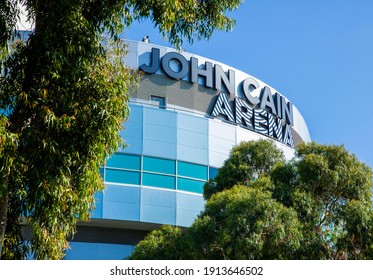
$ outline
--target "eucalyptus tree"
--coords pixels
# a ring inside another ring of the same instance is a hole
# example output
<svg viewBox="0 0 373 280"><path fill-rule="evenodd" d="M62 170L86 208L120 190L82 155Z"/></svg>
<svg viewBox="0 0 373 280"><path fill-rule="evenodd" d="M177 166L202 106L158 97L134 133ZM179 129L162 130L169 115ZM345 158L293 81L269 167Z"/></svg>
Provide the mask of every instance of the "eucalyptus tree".
<svg viewBox="0 0 373 280"><path fill-rule="evenodd" d="M255 188L249 188L243 185L237 185L232 188L215 194L206 202L205 209L191 226L190 228L183 230L177 227L165 226L148 234L145 239L137 245L130 259L224 259L228 260L251 259L295 259L301 244L302 236L301 225L297 218L297 213L292 209L286 207L271 197L271 193L261 188L268 187L269 180L259 180L255 184Z"/></svg>
<svg viewBox="0 0 373 280"><path fill-rule="evenodd" d="M303 238L302 245L298 253L300 258L317 259L371 259L373 255L373 224L372 169L364 163L359 161L355 155L349 153L343 146L331 145L321 145L314 143L300 144L297 148L296 161L276 166L271 175L274 186L273 197L286 206L294 209L298 214L298 220L302 223Z"/></svg>
<svg viewBox="0 0 373 280"><path fill-rule="evenodd" d="M162 258L185 259L373 259L373 230L372 169L347 151L343 146L303 143L297 146L294 159L286 162L281 153L271 141L262 140L245 142L232 149L230 156L219 170L217 176L206 184L204 196L207 200L205 208L191 226L184 231L168 226L150 234L138 244L131 258L135 259Z"/></svg>
<svg viewBox="0 0 373 280"><path fill-rule="evenodd" d="M126 52L121 36L122 31L135 20L149 18L165 37L178 48L183 43L210 37L214 29L230 30L235 22L224 14L237 8L241 1L214 0L208 1L185 0L181 1L87 0L6 0L0 2L0 49L5 50L13 41L13 48L8 52L2 52L1 59L3 70L0 79L0 254L3 258L23 258L30 250L35 259L60 259L68 245L67 238L75 233L77 220L88 220L90 210L94 205L93 193L105 187L99 175L99 166L103 164L106 157L115 151L123 144L118 133L128 115L128 92L137 82L136 74L122 64L122 59ZM34 23L34 29L26 42L16 42L15 37L15 26L19 5L24 5L30 18ZM32 237L27 243L23 238L19 219L26 220L31 229Z"/></svg>

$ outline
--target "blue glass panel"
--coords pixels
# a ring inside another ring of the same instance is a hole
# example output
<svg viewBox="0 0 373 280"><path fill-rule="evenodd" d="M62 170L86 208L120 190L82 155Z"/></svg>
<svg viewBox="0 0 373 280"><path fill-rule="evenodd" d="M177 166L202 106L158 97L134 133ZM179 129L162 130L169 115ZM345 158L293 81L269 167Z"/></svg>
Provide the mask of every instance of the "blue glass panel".
<svg viewBox="0 0 373 280"><path fill-rule="evenodd" d="M117 170L106 168L106 174L105 181L107 182L111 182L127 184L134 184L139 185L140 183L140 172Z"/></svg>
<svg viewBox="0 0 373 280"><path fill-rule="evenodd" d="M216 176L218 172L218 168L210 167L209 168L209 179L214 179Z"/></svg>
<svg viewBox="0 0 373 280"><path fill-rule="evenodd" d="M155 96L152 95L151 97L152 105L156 105L155 104L159 106L159 108L163 109L166 108L166 99L165 97L161 97Z"/></svg>
<svg viewBox="0 0 373 280"><path fill-rule="evenodd" d="M66 250L66 254L64 258L66 260L121 260L127 258L133 251L135 246L131 245L111 244L98 243L76 242L72 242L68 245L70 245L70 249Z"/></svg>
<svg viewBox="0 0 373 280"><path fill-rule="evenodd" d="M130 245L112 244L104 244L101 243L97 244L97 254L98 260L122 260L128 258L132 253L135 247L134 245Z"/></svg>
<svg viewBox="0 0 373 280"><path fill-rule="evenodd" d="M104 168L99 168L99 173L101 178L104 179Z"/></svg>
<svg viewBox="0 0 373 280"><path fill-rule="evenodd" d="M103 196L103 192L101 191L94 193L95 203L95 207L91 212L91 217L94 218L102 218L102 214Z"/></svg>
<svg viewBox="0 0 373 280"><path fill-rule="evenodd" d="M66 255L64 257L65 260L93 260L97 259L97 244L95 243L76 242L72 242L69 244L70 248L65 251Z"/></svg>
<svg viewBox="0 0 373 280"><path fill-rule="evenodd" d="M107 160L106 165L107 167L111 167L129 169L140 170L141 164L141 160L140 156L115 153L112 157Z"/></svg>
<svg viewBox="0 0 373 280"><path fill-rule="evenodd" d="M175 177L171 176L162 175L146 173L144 171L143 175L143 179L142 184L145 186L151 186L170 189L175 189Z"/></svg>
<svg viewBox="0 0 373 280"><path fill-rule="evenodd" d="M194 178L202 179L203 180L207 180L207 166L198 165L179 161L178 164L178 175L183 176Z"/></svg>
<svg viewBox="0 0 373 280"><path fill-rule="evenodd" d="M203 187L205 182L201 181L192 180L183 178L178 178L178 190L180 190L198 193L203 193Z"/></svg>
<svg viewBox="0 0 373 280"><path fill-rule="evenodd" d="M144 157L143 160L143 170L145 171L149 171L163 173L175 175L175 161L171 160L162 159L149 157Z"/></svg>

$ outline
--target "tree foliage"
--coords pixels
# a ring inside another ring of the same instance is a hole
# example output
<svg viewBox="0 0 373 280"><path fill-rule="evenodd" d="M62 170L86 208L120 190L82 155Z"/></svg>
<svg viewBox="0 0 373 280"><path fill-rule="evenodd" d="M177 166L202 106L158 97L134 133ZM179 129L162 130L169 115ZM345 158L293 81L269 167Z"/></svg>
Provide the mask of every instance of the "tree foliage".
<svg viewBox="0 0 373 280"><path fill-rule="evenodd" d="M0 49L6 46L7 41L11 36L12 29L16 26L18 13L17 8L17 2L15 1L4 1L0 2Z"/></svg>
<svg viewBox="0 0 373 280"><path fill-rule="evenodd" d="M233 148L228 159L226 160L224 164L220 169L216 177L204 186L204 195L205 199L209 199L212 194L219 192L232 187L237 184L247 185L252 181L257 179L261 176L269 173L276 164L285 160L282 151L276 148L271 141L258 141L256 142L244 142L240 145Z"/></svg>
<svg viewBox="0 0 373 280"><path fill-rule="evenodd" d="M361 162L353 155L349 153L341 146L332 145L328 146L311 143L309 144L301 144L297 149L297 160L277 167L273 170L272 179L276 187L274 191L274 197L288 207L295 209L298 213L298 219L302 222L304 229L304 244L299 253L302 258L323 259L363 259L372 257L373 247L372 172L371 168Z"/></svg>
<svg viewBox="0 0 373 280"><path fill-rule="evenodd" d="M160 229L152 231L152 232L145 240L141 241L142 246L137 247L134 253L131 257L131 259L150 259L155 260L180 259L186 253L185 246L190 246L191 242L186 242L185 237L186 237L182 229L168 225L163 225Z"/></svg>
<svg viewBox="0 0 373 280"><path fill-rule="evenodd" d="M226 11L236 8L240 1L196 1L192 0L180 1L60 0L6 0L0 3L0 47L2 51L9 46L9 40L13 40L15 46L7 56L1 55L2 73L0 77L0 254L3 258L25 258L27 251L31 251L35 259L57 259L63 257L63 250L67 248L67 237L74 234L77 221L89 219L89 211L94 205L93 194L104 187L99 174L99 166L103 164L106 157L115 151L123 144L118 134L128 114L128 91L135 83L136 75L121 63L126 52L124 43L120 39L121 31L133 21L148 17L172 43L179 47L185 37L190 43L195 39L208 38L214 29L230 29L234 22L224 15ZM17 4L24 4L30 18L34 20L35 28L26 42L14 42ZM23 240L20 218L27 219L33 236L29 242Z"/></svg>
<svg viewBox="0 0 373 280"><path fill-rule="evenodd" d="M296 148L295 159L286 162L273 143L269 141L261 140L257 142L250 141L235 147L214 180L206 183L205 188L207 201L204 210L189 229L182 232L176 228L167 232L169 238L163 238L162 229L156 233L150 233L146 239L138 244L132 256L133 259L156 259L160 256L176 259L372 259L373 252L372 170L353 155L346 151L343 146L329 145L320 145L315 143L301 144ZM177 245L173 242L179 242L185 250L171 250ZM149 240L153 240L153 247L148 245ZM268 163L261 162L266 159Z"/></svg>

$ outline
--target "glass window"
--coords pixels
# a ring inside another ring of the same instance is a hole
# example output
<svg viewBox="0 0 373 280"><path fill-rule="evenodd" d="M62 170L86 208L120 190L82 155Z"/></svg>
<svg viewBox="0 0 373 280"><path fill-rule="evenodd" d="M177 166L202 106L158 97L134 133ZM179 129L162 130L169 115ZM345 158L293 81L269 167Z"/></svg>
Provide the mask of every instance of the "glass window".
<svg viewBox="0 0 373 280"><path fill-rule="evenodd" d="M162 173L170 174L175 175L175 161L171 160L162 159L144 156L143 159L143 170L148 171Z"/></svg>
<svg viewBox="0 0 373 280"><path fill-rule="evenodd" d="M117 170L106 168L106 174L105 181L108 182L130 184L140 185L140 172Z"/></svg>
<svg viewBox="0 0 373 280"><path fill-rule="evenodd" d="M218 169L213 167L209 167L209 179L214 179L216 176L218 172Z"/></svg>
<svg viewBox="0 0 373 280"><path fill-rule="evenodd" d="M134 155L123 154L119 153L115 153L111 158L107 159L106 166L109 167L128 169L140 170L141 163L141 159L140 156Z"/></svg>
<svg viewBox="0 0 373 280"><path fill-rule="evenodd" d="M196 178L204 180L207 180L207 166L198 165L179 161L178 164L178 175L187 177Z"/></svg>
<svg viewBox="0 0 373 280"><path fill-rule="evenodd" d="M171 176L154 174L147 173L143 173L143 178L142 185L147 186L151 186L169 189L175 189L175 177Z"/></svg>
<svg viewBox="0 0 373 280"><path fill-rule="evenodd" d="M198 193L203 193L203 187L205 183L206 182L200 181L199 181L183 178L178 178L178 190L180 190Z"/></svg>
<svg viewBox="0 0 373 280"><path fill-rule="evenodd" d="M151 104L154 105L158 106L160 108L166 108L166 101L165 97L153 96L152 94L151 99Z"/></svg>

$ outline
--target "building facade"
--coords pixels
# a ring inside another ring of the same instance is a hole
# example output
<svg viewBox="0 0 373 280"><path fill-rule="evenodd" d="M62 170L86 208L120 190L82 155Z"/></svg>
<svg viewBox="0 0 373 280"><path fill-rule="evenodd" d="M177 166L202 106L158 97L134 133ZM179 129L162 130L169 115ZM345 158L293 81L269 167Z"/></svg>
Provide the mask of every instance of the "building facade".
<svg viewBox="0 0 373 280"><path fill-rule="evenodd" d="M128 145L107 160L101 171L106 187L104 191L96 194L97 202L90 223L78 225L78 233L71 243L65 259L123 259L130 255L136 244L151 230L165 224L189 227L204 206L204 201L202 195L204 182L215 176L218 168L222 166L232 147L243 141L263 139L272 139L289 160L294 154L294 145L302 141L311 141L306 123L298 110L287 98L265 83L243 72L218 62L188 53L179 53L173 49L140 42L128 42L129 53L125 62L128 66L141 72L142 76L138 90L131 93L129 118L121 135Z"/></svg>

